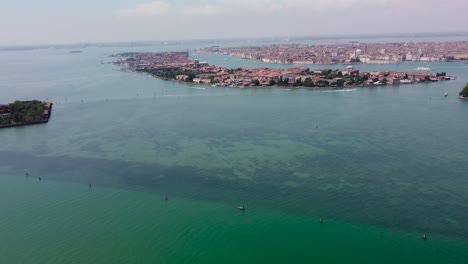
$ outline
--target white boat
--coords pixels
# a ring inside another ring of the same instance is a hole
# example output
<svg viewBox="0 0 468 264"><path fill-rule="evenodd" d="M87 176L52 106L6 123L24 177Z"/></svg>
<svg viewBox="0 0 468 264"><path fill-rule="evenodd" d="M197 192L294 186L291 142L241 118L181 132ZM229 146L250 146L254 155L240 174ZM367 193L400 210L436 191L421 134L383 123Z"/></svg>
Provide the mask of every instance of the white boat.
<svg viewBox="0 0 468 264"><path fill-rule="evenodd" d="M404 80L400 80L400 84L411 84L415 82L413 80L403 79Z"/></svg>
<svg viewBox="0 0 468 264"><path fill-rule="evenodd" d="M417 70L422 71L429 71L433 70L429 67L417 67L416 71Z"/></svg>
<svg viewBox="0 0 468 264"><path fill-rule="evenodd" d="M238 209L244 211L245 209L246 208L242 205L238 205L237 208Z"/></svg>
<svg viewBox="0 0 468 264"><path fill-rule="evenodd" d="M448 93L445 93L444 96L447 97L448 95Z"/></svg>

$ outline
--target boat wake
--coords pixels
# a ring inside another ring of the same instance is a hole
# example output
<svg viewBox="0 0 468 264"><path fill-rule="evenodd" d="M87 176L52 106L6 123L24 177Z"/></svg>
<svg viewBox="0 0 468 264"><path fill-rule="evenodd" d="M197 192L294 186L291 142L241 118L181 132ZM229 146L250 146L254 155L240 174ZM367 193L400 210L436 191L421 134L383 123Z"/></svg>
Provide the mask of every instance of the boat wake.
<svg viewBox="0 0 468 264"><path fill-rule="evenodd" d="M181 97L217 97L236 96L247 96L244 94L237 94L231 93L228 93L224 94L166 94L153 96L152 98L165 98L176 97L174 98Z"/></svg>
<svg viewBox="0 0 468 264"><path fill-rule="evenodd" d="M348 92L352 92L357 91L357 88L352 88L354 89L347 89L333 90L321 91L319 92L328 93L335 93Z"/></svg>
<svg viewBox="0 0 468 264"><path fill-rule="evenodd" d="M430 71L433 70L429 67L417 67L416 70L421 71Z"/></svg>
<svg viewBox="0 0 468 264"><path fill-rule="evenodd" d="M207 88L205 87L189 87L192 89L203 90L207 90Z"/></svg>

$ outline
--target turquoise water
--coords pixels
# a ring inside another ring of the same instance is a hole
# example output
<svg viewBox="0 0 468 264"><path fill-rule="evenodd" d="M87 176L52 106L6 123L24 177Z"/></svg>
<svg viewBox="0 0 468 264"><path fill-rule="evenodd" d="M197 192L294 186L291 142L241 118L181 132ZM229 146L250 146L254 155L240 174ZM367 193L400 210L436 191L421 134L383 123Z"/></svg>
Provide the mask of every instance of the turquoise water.
<svg viewBox="0 0 468 264"><path fill-rule="evenodd" d="M161 81L145 75L115 71L113 65L100 63L116 52L139 50L181 50L187 46L160 46L146 47L87 47L82 54L71 54L65 49L48 49L0 52L0 89L2 103L18 99L49 99L56 103L49 124L0 130L0 263L216 263L225 262L282 263L286 262L363 263L460 263L468 258L468 180L464 164L468 158L465 115L468 110L468 104L458 99L457 94L467 81L468 65L453 63L430 64L435 72L445 71L459 77L454 81L428 84L331 91L208 88ZM197 58L228 67L265 65L261 63L213 54L192 54ZM416 69L417 63L385 66L360 66L361 71L373 68L407 70ZM247 212L239 212L234 206L240 203L247 205ZM430 239L424 242L421 238L425 232ZM318 224L319 217L324 217L325 225ZM28 169L30 176L26 179L23 169ZM88 182L93 184L92 192L88 188ZM189 47L204 46L200 43Z"/></svg>
<svg viewBox="0 0 468 264"><path fill-rule="evenodd" d="M166 202L161 195L115 189L95 187L90 191L86 185L43 181L39 183L36 179L20 179L13 177L1 177L1 186L9 185L10 189L2 188L0 199L2 218L0 230L2 234L1 263L241 263L323 262L328 263L445 263L459 263L468 257L465 243L437 237L422 243L418 233L391 232L378 228L325 219L324 224L319 224L317 219L290 215L279 211L251 208L244 212L238 211L222 203L172 198Z"/></svg>

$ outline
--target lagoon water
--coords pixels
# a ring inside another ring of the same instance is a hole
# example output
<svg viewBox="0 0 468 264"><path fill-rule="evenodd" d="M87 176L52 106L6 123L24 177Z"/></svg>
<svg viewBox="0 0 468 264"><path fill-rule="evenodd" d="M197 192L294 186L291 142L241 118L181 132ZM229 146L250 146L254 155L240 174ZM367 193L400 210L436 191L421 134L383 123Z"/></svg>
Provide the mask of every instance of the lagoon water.
<svg viewBox="0 0 468 264"><path fill-rule="evenodd" d="M465 263L468 257L468 178L466 162L468 158L467 122L468 102L459 100L457 94L467 81L468 65L457 63L432 63L433 73L444 71L459 77L455 81L416 85L325 91L266 89L201 88L197 86L163 81L141 74L116 71L108 56L116 52L178 50L212 45L212 43L183 43L170 45L86 47L83 53L71 53L65 48L0 51L0 85L1 103L30 99L49 99L55 103L49 124L0 130L0 263L342 263ZM266 64L221 55L192 53L193 57L227 67L258 67ZM386 66L359 65L360 70L379 69L413 70L421 64L406 63ZM238 211L235 206L242 203L248 208L245 212ZM421 240L424 233L430 238L426 241Z"/></svg>

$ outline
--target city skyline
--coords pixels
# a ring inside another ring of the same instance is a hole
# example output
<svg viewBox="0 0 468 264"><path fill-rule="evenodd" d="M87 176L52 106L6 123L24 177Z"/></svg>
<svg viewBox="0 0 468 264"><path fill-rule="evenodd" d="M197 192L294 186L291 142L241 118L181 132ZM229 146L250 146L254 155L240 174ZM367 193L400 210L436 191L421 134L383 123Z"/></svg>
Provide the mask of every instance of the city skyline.
<svg viewBox="0 0 468 264"><path fill-rule="evenodd" d="M252 38L300 36L326 36L364 34L431 33L451 33L466 32L464 25L468 23L468 19L463 13L468 7L468 2L460 0L450 0L445 2L416 0L409 3L402 0L326 0L313 1L297 0L240 0L236 1L192 0L123 0L94 2L90 0L68 2L53 0L37 1L25 0L3 3L0 12L0 29L3 33L0 45L23 45L144 41L238 38Z"/></svg>

